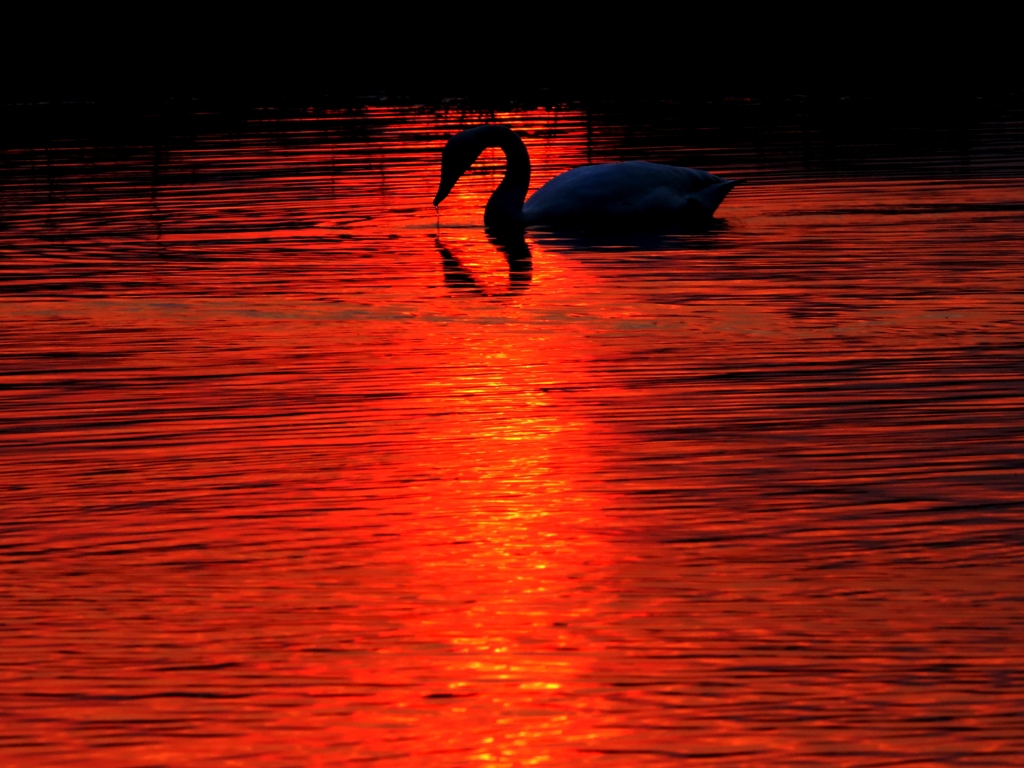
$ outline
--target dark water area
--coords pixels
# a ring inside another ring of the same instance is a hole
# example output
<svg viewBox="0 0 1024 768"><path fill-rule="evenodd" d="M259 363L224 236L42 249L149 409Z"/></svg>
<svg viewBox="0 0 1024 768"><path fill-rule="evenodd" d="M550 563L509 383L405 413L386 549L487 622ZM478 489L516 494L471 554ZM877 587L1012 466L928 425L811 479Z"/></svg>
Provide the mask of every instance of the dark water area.
<svg viewBox="0 0 1024 768"><path fill-rule="evenodd" d="M9 132L0 155L0 729L0 762L6 765L396 765L1015 766L1024 757L1024 114L1014 109L892 118L837 103L827 111L737 101L687 109L541 108L491 112L412 105L194 116L125 131ZM708 231L576 234L529 230L521 244L494 241L482 227L483 205L503 174L503 156L488 150L435 214L440 146L458 128L489 121L512 125L525 139L533 165L532 188L578 164L637 159L691 166L739 179Z"/></svg>

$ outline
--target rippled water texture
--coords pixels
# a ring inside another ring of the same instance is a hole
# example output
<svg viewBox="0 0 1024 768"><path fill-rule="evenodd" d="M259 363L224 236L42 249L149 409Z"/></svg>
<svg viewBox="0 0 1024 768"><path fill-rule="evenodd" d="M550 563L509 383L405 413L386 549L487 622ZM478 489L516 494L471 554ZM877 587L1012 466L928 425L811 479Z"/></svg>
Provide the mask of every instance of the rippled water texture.
<svg viewBox="0 0 1024 768"><path fill-rule="evenodd" d="M603 119L567 109L491 115L521 130L534 160L534 186L578 163L637 158L691 165L749 180L728 197L709 233L574 238L532 231L521 245L493 243L481 228L483 205L504 164L495 150L434 214L439 151L447 134L484 116L379 106L348 113L253 118L241 128L111 146L74 140L0 154L0 495L0 762L6 765L612 765L814 766L1019 765L1024 759L1024 265L1024 133L1019 122L974 125L915 154L887 147L824 147L800 130L762 135Z"/></svg>

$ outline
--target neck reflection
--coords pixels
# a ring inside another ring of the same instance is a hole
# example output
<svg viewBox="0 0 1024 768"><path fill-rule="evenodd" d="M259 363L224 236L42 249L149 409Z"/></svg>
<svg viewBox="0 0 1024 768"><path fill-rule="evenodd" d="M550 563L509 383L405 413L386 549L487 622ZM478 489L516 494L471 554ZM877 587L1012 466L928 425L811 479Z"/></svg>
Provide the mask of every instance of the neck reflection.
<svg viewBox="0 0 1024 768"><path fill-rule="evenodd" d="M488 289L485 282L481 280L444 244L438 235L434 241L441 257L445 283L448 287L463 292L486 296L511 295L525 290L532 282L532 256L522 230L512 231L487 229L487 238L491 245L504 257L508 267L508 286L505 291L497 292Z"/></svg>

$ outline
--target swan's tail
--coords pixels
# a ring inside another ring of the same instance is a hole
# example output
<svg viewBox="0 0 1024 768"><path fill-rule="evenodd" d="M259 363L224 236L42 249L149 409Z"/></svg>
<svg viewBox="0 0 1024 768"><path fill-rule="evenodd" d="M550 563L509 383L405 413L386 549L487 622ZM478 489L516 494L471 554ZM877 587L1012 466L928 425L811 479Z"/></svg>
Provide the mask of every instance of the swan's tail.
<svg viewBox="0 0 1024 768"><path fill-rule="evenodd" d="M700 212L708 218L711 218L716 210L733 187L743 182L743 180L724 180L693 194L691 198L699 208Z"/></svg>

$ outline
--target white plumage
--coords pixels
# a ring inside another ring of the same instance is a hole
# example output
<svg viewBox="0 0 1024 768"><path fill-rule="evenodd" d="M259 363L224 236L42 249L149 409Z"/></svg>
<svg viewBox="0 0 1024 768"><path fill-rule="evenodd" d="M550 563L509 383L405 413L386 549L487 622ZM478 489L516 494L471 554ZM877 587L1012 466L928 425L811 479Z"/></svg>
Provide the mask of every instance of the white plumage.
<svg viewBox="0 0 1024 768"><path fill-rule="evenodd" d="M644 218L669 218L678 213L698 213L710 216L735 182L726 180L701 170L663 165L642 161L581 166L563 173L543 185L523 206L523 216L525 224L593 217L621 219ZM690 210L696 204L700 210Z"/></svg>

